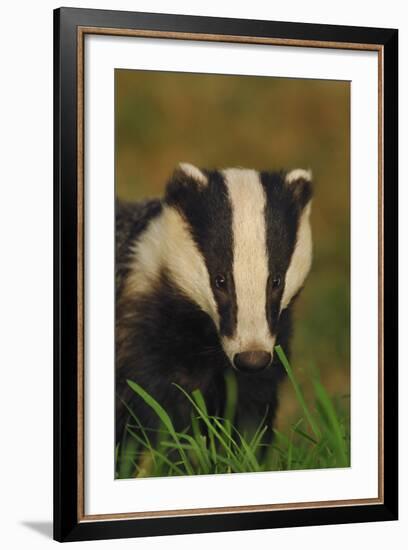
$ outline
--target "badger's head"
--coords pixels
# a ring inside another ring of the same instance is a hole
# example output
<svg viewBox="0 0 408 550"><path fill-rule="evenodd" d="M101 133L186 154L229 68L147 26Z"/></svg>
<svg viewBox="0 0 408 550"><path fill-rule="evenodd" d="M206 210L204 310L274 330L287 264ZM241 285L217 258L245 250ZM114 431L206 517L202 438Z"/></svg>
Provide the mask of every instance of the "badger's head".
<svg viewBox="0 0 408 550"><path fill-rule="evenodd" d="M136 247L137 261L143 268L135 272L134 283L139 291L147 290L164 270L181 292L211 317L216 327L224 351L236 369L257 372L271 363L281 313L300 290L311 266L312 240L309 220L312 194L310 172L298 169L285 173L260 172L238 168L215 171L200 170L189 164L180 164L167 185L162 213L149 226L143 238Z"/></svg>

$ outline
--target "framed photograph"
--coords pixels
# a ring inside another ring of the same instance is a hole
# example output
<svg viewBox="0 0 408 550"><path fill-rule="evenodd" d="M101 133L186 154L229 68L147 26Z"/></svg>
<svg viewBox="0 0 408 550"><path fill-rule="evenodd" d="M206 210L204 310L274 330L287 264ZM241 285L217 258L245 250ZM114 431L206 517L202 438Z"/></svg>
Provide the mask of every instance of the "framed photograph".
<svg viewBox="0 0 408 550"><path fill-rule="evenodd" d="M397 518L397 29L387 29L63 8L54 13L54 208L55 212L54 539L65 541L391 520Z"/></svg>

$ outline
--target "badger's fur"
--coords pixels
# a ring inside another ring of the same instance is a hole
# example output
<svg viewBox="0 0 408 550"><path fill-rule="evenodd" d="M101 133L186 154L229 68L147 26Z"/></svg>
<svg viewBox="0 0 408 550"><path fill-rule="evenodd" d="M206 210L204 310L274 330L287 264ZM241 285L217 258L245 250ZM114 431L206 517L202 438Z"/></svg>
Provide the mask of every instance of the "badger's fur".
<svg viewBox="0 0 408 550"><path fill-rule="evenodd" d="M116 440L120 442L129 414L127 403L144 427L157 427L156 414L128 387L127 378L136 381L166 409L178 429L189 426L191 410L187 400L175 386L175 382L189 392L199 387L212 414L222 414L225 403L224 375L227 369L235 369L238 387L237 425L244 427L258 424L263 419L271 428L276 411L278 385L283 376L283 369L274 353L274 346L280 344L288 355L291 330L291 311L293 302L302 287L311 265L312 243L310 224L311 188L311 172L298 169L286 173L261 172L238 168L215 171L202 170L183 162L176 170L167 185L164 199L135 204L118 203L116 214Z"/></svg>

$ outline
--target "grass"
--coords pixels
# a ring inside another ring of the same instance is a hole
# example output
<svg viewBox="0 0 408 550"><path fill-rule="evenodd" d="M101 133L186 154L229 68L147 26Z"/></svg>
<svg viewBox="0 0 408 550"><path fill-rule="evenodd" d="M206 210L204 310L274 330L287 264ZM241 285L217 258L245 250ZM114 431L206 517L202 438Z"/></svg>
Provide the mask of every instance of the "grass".
<svg viewBox="0 0 408 550"><path fill-rule="evenodd" d="M301 386L282 348L278 345L275 350L286 371L302 413L284 433L274 429L273 444L265 445L264 438L268 427L260 425L251 435L241 433L233 423L237 393L237 387L234 373L230 372L226 378L227 398L223 417L212 416L208 412L204 397L198 389L189 394L181 386L176 387L191 404L191 428L182 432L176 431L169 415L157 401L135 382L128 380L129 387L156 413L161 425L157 430L146 430L130 409L131 420L128 424L126 437L116 450L116 478L143 477L162 477L178 475L190 475L308 469L346 467L350 465L350 427L347 397L339 398L331 397L320 382L317 372L312 373L313 405L306 403Z"/></svg>

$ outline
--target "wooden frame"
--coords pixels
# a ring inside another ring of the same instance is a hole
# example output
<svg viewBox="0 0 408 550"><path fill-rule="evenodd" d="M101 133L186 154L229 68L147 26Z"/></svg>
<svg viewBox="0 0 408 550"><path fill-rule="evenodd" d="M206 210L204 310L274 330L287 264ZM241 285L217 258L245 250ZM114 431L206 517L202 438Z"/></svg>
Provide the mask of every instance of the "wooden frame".
<svg viewBox="0 0 408 550"><path fill-rule="evenodd" d="M54 186L55 282L54 307L55 311L54 360L54 537L60 541L126 537L336 523L388 520L397 518L397 420L395 395L397 391L397 36L397 30L318 25L125 12L62 8L54 12ZM83 462L84 450L83 415L83 377L84 367L83 310L84 306L83 261L84 220L83 194L84 190L83 135L83 45L86 34L99 34L229 42L367 50L378 51L379 71L378 91L379 97L379 234L379 373L379 496L374 499L253 506L94 516L85 515ZM384 370L384 353L386 348L387 364Z"/></svg>

